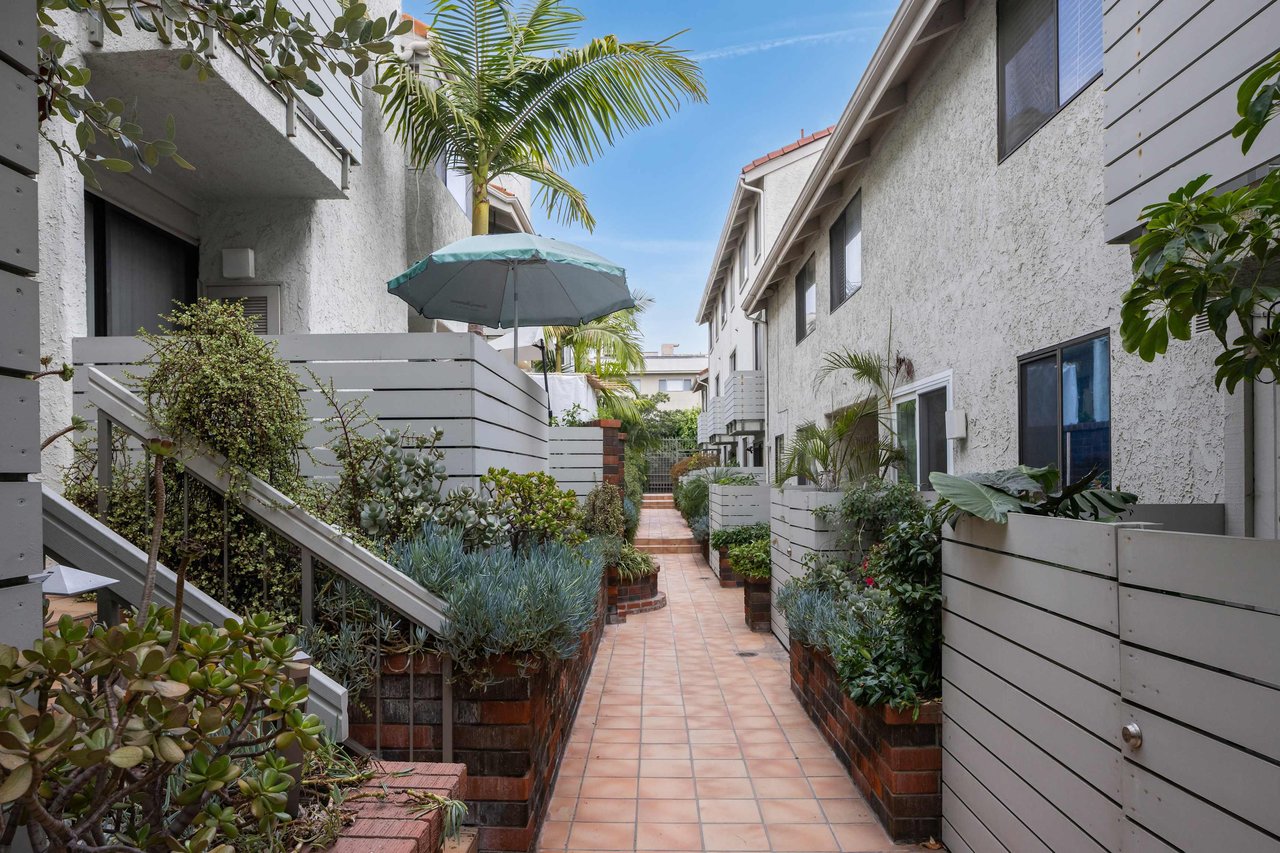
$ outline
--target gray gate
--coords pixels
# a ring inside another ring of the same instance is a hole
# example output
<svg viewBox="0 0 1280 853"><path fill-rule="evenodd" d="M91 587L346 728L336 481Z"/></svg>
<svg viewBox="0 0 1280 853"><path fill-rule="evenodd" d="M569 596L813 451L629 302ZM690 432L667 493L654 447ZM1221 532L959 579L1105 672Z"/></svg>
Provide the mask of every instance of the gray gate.
<svg viewBox="0 0 1280 853"><path fill-rule="evenodd" d="M669 470L678 461L694 453L696 449L694 445L677 438L666 438L658 440L646 453L647 474L648 478L646 491L652 493L670 493L673 488Z"/></svg>

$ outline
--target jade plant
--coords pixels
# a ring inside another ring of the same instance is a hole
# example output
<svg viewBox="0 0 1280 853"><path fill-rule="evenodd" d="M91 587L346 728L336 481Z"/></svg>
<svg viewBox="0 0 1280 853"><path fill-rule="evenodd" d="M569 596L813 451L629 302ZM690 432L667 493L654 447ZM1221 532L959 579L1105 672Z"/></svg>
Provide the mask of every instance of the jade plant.
<svg viewBox="0 0 1280 853"><path fill-rule="evenodd" d="M290 819L287 804L296 766L280 752L296 744L305 754L318 748L323 728L318 718L304 712L308 689L293 682L288 669L298 645L279 624L259 615L221 625L179 623L180 640L174 653L165 650L174 628L173 611L155 607L144 617L110 627L89 628L66 615L28 650L0 646L0 790L4 824L0 844L9 845L24 830L36 850L142 850L231 851L228 841L249 830L268 834Z"/></svg>
<svg viewBox="0 0 1280 853"><path fill-rule="evenodd" d="M554 477L541 472L518 474L507 469L492 468L481 478L482 492L503 507L503 514L510 526L510 543L513 551L520 552L534 545L541 545L556 541L579 544L584 538L581 530L582 516L574 491L560 490Z"/></svg>

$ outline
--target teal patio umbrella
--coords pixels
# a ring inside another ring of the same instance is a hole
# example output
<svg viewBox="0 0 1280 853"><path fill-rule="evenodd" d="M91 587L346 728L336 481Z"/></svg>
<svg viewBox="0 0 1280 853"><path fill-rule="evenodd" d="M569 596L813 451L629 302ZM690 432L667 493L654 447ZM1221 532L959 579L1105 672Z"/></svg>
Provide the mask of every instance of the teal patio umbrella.
<svg viewBox="0 0 1280 853"><path fill-rule="evenodd" d="M627 286L625 269L586 249L554 239L523 233L471 236L437 250L388 283L388 289L426 317L514 329L513 359L518 361L520 325L578 325L635 305Z"/></svg>

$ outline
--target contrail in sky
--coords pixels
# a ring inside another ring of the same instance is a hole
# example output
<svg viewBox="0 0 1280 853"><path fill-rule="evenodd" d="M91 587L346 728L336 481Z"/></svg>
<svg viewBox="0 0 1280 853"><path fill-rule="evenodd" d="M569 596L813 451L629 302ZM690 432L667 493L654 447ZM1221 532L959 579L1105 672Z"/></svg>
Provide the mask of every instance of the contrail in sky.
<svg viewBox="0 0 1280 853"><path fill-rule="evenodd" d="M882 27L864 26L854 28L765 40L717 48L694 54L692 58L702 61L730 58L801 44L849 41L862 36L875 36L884 31Z"/></svg>

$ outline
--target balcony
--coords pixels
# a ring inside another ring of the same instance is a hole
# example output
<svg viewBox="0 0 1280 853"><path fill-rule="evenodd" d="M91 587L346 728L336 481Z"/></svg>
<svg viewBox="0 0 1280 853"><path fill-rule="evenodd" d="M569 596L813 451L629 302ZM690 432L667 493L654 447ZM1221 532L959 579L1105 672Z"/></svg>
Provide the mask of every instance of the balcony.
<svg viewBox="0 0 1280 853"><path fill-rule="evenodd" d="M324 70L315 76L326 93L321 97L300 96L291 110L285 98L224 43L217 42L210 77L201 83L194 72L179 69L180 51L164 46L155 35L125 25L123 36L105 33L85 14L83 40L84 60L93 73L93 91L136 106L138 122L151 136L163 136L167 116L173 115L179 153L197 169L186 171L165 160L149 178L175 198L206 200L272 197L321 199L344 197L347 167L362 160L362 109L345 81ZM342 12L338 0L301 0L316 21L331 21Z"/></svg>
<svg viewBox="0 0 1280 853"><path fill-rule="evenodd" d="M766 401L765 378L762 371L735 371L729 375L724 394L719 400L718 412L722 426L719 431L731 435L763 434L766 414Z"/></svg>

